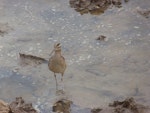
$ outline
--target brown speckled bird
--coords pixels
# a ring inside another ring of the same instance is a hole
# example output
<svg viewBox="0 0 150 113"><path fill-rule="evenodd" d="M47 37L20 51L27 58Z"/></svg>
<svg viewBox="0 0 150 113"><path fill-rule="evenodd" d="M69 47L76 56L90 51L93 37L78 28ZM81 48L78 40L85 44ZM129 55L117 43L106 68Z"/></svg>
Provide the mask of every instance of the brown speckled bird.
<svg viewBox="0 0 150 113"><path fill-rule="evenodd" d="M61 73L62 76L61 81L63 81L63 76L66 68L66 64L65 59L61 54L61 47L60 43L56 43L54 46L54 48L50 55L54 52L55 52L53 56L50 57L48 65L49 69L53 72L54 72L54 75L56 83L56 89L58 84L57 82L56 73Z"/></svg>

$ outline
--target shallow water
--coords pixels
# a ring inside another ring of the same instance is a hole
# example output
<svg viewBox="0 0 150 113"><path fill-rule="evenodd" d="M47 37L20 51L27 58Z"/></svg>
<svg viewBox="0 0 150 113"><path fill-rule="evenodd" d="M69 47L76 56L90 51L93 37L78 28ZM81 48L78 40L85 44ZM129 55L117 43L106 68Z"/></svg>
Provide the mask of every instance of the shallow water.
<svg viewBox="0 0 150 113"><path fill-rule="evenodd" d="M103 106L107 106L110 101L118 99L123 99L126 97L134 97L137 101L146 105L150 105L150 61L150 19L145 18L137 13L137 7L148 9L150 4L149 0L142 1L138 0L130 1L121 8L112 8L107 10L104 14L95 16L89 14L81 15L69 6L69 1L61 0L50 0L52 1L44 0L1 0L0 9L0 24L8 24L7 28L9 32L3 36L0 35L0 98L9 102L17 96L21 96L27 100L34 103L35 106L41 109L47 109L51 107L54 101L58 100L60 98L68 98L74 102L74 104L88 108ZM55 83L53 73L49 71L46 64L35 66L20 66L19 61L19 52L39 56L48 59L51 51L55 42L61 42L63 54L66 59L67 67L64 78L64 83L65 95L56 95L55 88ZM96 38L100 35L106 35L106 41L102 42L97 41Z"/></svg>

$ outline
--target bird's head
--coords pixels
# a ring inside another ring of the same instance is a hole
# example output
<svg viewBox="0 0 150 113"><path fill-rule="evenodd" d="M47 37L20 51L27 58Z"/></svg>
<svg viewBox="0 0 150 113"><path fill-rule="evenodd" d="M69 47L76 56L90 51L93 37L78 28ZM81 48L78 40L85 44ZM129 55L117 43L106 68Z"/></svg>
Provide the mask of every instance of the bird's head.
<svg viewBox="0 0 150 113"><path fill-rule="evenodd" d="M60 51L61 51L61 44L60 43L56 43L55 45L54 43L54 50L55 52Z"/></svg>
<svg viewBox="0 0 150 113"><path fill-rule="evenodd" d="M61 44L60 43L56 43L55 45L54 43L54 48L50 54L50 56L51 56L53 52L61 52Z"/></svg>

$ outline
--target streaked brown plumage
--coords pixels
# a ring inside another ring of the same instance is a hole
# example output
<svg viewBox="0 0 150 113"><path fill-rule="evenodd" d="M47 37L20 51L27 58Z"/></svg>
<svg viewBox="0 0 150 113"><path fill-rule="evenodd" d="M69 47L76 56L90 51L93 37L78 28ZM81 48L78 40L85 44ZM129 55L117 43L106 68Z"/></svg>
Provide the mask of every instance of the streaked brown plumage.
<svg viewBox="0 0 150 113"><path fill-rule="evenodd" d="M61 73L62 77L61 79L63 82L63 76L66 68L66 64L65 59L61 54L61 47L60 43L58 43L54 45L54 49L51 53L51 55L54 51L55 52L53 56L50 57L48 65L49 69L53 72L54 72L54 74L56 82L56 89L57 87L57 82L56 73Z"/></svg>

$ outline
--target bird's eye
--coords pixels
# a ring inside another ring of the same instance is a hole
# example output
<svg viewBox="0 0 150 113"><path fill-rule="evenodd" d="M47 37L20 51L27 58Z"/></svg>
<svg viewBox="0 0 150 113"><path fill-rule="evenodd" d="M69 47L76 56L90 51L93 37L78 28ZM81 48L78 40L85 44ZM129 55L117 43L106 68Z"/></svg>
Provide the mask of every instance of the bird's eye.
<svg viewBox="0 0 150 113"><path fill-rule="evenodd" d="M60 46L60 43L59 43L55 46Z"/></svg>
<svg viewBox="0 0 150 113"><path fill-rule="evenodd" d="M61 44L59 43L55 46L58 48L62 47L61 46Z"/></svg>
<svg viewBox="0 0 150 113"><path fill-rule="evenodd" d="M60 43L56 43L54 46L54 48L61 48L61 44Z"/></svg>

